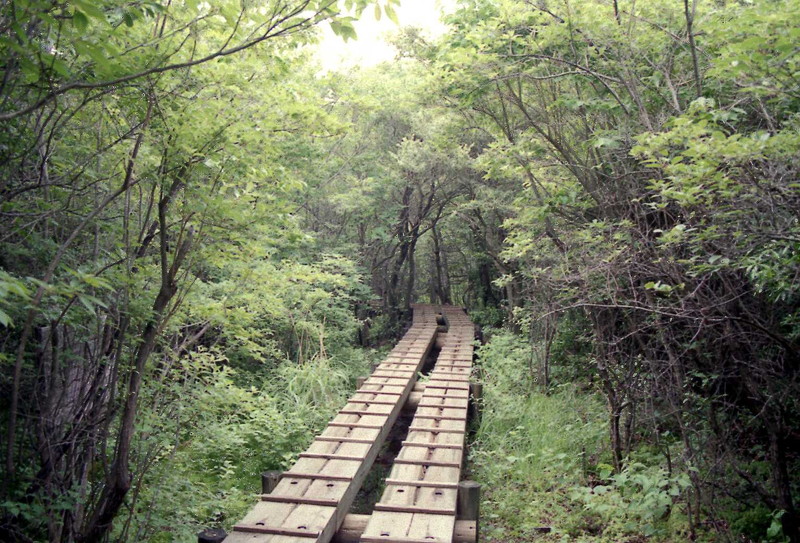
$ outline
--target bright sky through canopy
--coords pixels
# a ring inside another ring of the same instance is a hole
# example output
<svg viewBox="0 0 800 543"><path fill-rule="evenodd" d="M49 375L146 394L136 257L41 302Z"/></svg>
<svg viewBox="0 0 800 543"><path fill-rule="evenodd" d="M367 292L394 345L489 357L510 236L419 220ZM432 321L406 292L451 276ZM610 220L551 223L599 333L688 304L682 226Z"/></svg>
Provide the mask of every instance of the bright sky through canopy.
<svg viewBox="0 0 800 543"><path fill-rule="evenodd" d="M378 22L374 17L373 10L366 9L360 20L353 24L359 39L346 42L338 36L326 25L323 29L318 55L323 70L340 70L358 66L372 66L381 62L393 60L397 52L387 41L388 36L403 26L413 26L421 28L424 34L430 37L436 37L446 32L446 27L440 20L441 13L450 11L454 8L456 0L402 0L401 5L395 8L399 21L399 27L384 15Z"/></svg>

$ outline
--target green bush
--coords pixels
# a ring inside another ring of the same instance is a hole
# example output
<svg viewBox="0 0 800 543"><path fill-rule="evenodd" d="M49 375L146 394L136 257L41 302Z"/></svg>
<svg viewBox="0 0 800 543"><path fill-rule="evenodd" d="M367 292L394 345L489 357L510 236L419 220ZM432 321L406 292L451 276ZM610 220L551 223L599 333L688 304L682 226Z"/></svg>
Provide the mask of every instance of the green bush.
<svg viewBox="0 0 800 543"><path fill-rule="evenodd" d="M155 542L180 542L193 540L197 531L207 527L223 527L228 529L252 507L260 490L260 475L264 470L287 470L354 389L355 377L366 372L374 353L349 347L340 349L328 357L320 356L301 364L286 361L271 370L264 368L261 374L236 375L241 372L226 365L224 356L214 351L200 350L181 362L183 379L148 386L145 399L151 407L144 413L137 440L142 464L151 463L129 519L122 519L114 526L118 537L127 529L126 538Z"/></svg>
<svg viewBox="0 0 800 543"><path fill-rule="evenodd" d="M576 501L583 503L587 511L598 516L604 523L604 535L614 537L623 535L666 536L669 531L668 521L675 501L691 484L689 477L684 473L671 476L660 466L646 466L640 463L632 463L619 473L612 475L610 466L605 466L598 475L607 483L590 487L576 487L570 496Z"/></svg>
<svg viewBox="0 0 800 543"><path fill-rule="evenodd" d="M788 540L784 535L780 521L782 515L782 511L771 511L762 505L734 514L730 522L730 527L732 532L740 536L743 540L782 543Z"/></svg>

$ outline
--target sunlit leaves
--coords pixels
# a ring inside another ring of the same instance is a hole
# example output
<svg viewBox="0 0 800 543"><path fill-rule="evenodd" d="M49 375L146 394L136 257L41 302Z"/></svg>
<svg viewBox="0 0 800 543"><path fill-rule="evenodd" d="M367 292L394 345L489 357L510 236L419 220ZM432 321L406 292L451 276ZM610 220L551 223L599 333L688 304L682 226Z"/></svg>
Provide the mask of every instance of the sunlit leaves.
<svg viewBox="0 0 800 543"><path fill-rule="evenodd" d="M330 22L330 27L335 34L341 37L346 41L350 39L356 39L357 35L352 23L354 19L348 18L337 19Z"/></svg>

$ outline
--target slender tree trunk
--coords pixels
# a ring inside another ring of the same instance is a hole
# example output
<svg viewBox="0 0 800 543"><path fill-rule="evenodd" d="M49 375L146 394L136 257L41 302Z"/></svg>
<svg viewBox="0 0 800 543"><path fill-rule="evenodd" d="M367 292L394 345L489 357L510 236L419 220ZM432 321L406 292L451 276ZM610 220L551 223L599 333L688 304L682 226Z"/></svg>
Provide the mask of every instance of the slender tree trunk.
<svg viewBox="0 0 800 543"><path fill-rule="evenodd" d="M404 189L402 200L402 207L398 219L397 233L399 245L399 253L392 266L387 291L387 299L390 313L395 324L399 322L401 313L399 288L402 270L409 253L410 239L411 230L409 226L409 208L411 197L413 193L412 187L408 186Z"/></svg>
<svg viewBox="0 0 800 543"><path fill-rule="evenodd" d="M131 474L129 468L130 444L132 439L140 389L146 362L154 348L163 315L177 290L174 284L162 284L161 289L153 305L153 318L147 325L142 336L142 342L135 355L134 368L129 375L128 392L119 431L114 462L98 507L79 540L88 543L100 542L111 527L111 522L119 510L131 485Z"/></svg>
<svg viewBox="0 0 800 543"><path fill-rule="evenodd" d="M414 292L416 273L415 248L418 240L416 232L414 231L412 239L409 245L408 260L408 278L404 305L403 309L408 310L414 301Z"/></svg>
<svg viewBox="0 0 800 543"><path fill-rule="evenodd" d="M621 409L616 399L609 398L609 426L612 455L612 461L615 473L619 473L622 469L623 463L622 443L620 427L621 415Z"/></svg>
<svg viewBox="0 0 800 543"><path fill-rule="evenodd" d="M447 280L448 273L444 259L442 258L441 241L440 235L437 228L433 226L432 231L434 266L433 279L434 277L434 289L439 303L446 304L452 304L449 286L449 280Z"/></svg>
<svg viewBox="0 0 800 543"><path fill-rule="evenodd" d="M192 245L193 232L190 228L187 235L176 251L172 263L169 263L167 211L177 187L183 187L183 179L174 179L170 190L161 199L158 204L161 274L161 286L152 307L152 316L143 331L141 341L135 354L133 368L128 378L127 396L121 418L114 457L103 491L94 514L85 526L78 540L84 543L94 543L102 541L110 529L112 521L123 504L125 497L131 486L132 475L129 467L131 442L134 434L139 395L147 360L154 349L171 301L178 289L176 279L181 266Z"/></svg>
<svg viewBox="0 0 800 543"><path fill-rule="evenodd" d="M38 287L26 316L16 353L15 363L13 372L11 402L7 430L6 465L6 484L10 485L15 477L14 460L14 448L19 407L19 401L20 383L27 345L33 330L33 325L38 313L38 308L44 296L46 284L52 280L59 265L72 243L88 224L93 220L112 202L118 197L128 191L133 181L133 171L143 140L145 130L149 124L154 103L149 99L146 115L128 160L124 179L121 187L107 195L99 205L92 210L77 226L60 246L42 278L42 285Z"/></svg>
<svg viewBox="0 0 800 543"><path fill-rule="evenodd" d="M692 7L689 6L689 0L684 0L684 10L686 22L687 33L693 65L693 69L696 92L698 98L702 96L702 82L700 73L696 42L693 30L693 25L696 12L696 6L697 0L692 0Z"/></svg>
<svg viewBox="0 0 800 543"><path fill-rule="evenodd" d="M792 498L791 483L788 467L786 437L786 430L782 423L768 425L769 437L769 453L772 475L773 485L777 494L777 505L783 512L781 522L784 534L788 537L791 543L800 543L800 520Z"/></svg>

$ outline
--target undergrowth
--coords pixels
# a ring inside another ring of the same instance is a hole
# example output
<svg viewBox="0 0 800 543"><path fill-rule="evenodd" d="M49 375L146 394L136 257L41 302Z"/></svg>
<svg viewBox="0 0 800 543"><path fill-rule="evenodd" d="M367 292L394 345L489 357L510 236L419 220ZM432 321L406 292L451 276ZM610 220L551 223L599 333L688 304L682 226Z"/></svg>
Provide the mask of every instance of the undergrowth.
<svg viewBox="0 0 800 543"><path fill-rule="evenodd" d="M688 540L681 508L673 505L674 500L689 483L687 476L670 476L652 455L640 454L642 461L632 458L627 468L618 474L612 474L608 444L607 410L600 395L572 384L556 384L545 394L535 383L534 358L528 343L509 332L494 331L489 342L478 351L484 381L483 412L470 454L474 479L482 482L481 523L482 540L490 542L569 541L597 543Z"/></svg>
<svg viewBox="0 0 800 543"><path fill-rule="evenodd" d="M142 493L137 498L129 519L114 526L118 536L124 529L129 539L159 543L195 541L197 532L205 528L220 527L229 530L256 502L261 485L260 474L266 470L286 470L354 391L356 376L368 373L369 366L380 353L345 346L328 357L317 357L302 363L286 361L257 375L244 373L221 363L220 359L208 353L204 360L197 356L192 359L197 380L191 394L184 390L175 392L182 397L181 410L166 427L160 414L153 413L151 421L158 421L159 426L142 425L152 433L141 438L143 454L148 450L159 451L153 458Z"/></svg>

